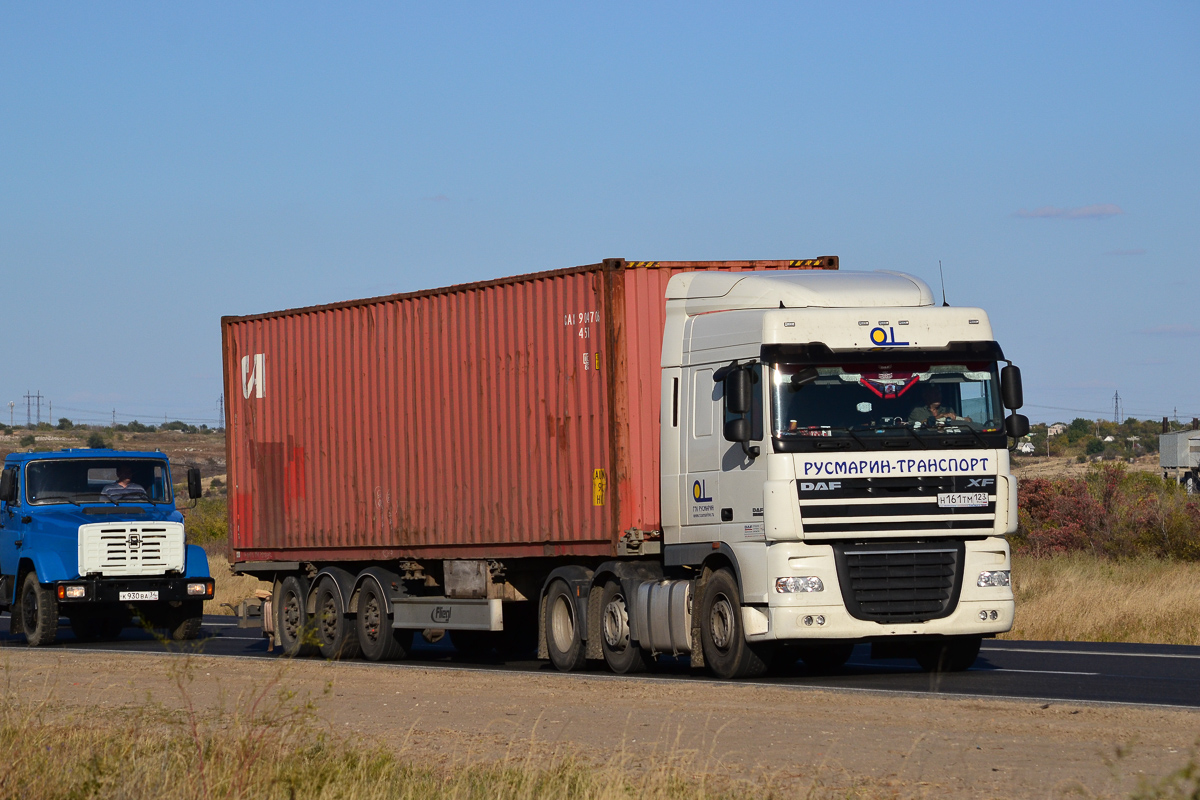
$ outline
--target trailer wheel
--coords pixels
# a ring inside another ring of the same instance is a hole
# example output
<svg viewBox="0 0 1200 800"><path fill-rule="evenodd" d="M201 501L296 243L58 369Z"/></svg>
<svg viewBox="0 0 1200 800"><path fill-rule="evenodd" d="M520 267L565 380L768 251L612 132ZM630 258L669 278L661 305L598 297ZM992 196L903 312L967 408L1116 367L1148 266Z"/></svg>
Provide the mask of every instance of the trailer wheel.
<svg viewBox="0 0 1200 800"><path fill-rule="evenodd" d="M306 607L307 581L297 575L286 576L280 583L277 595L274 599L276 615L276 634L284 655L292 657L310 655L315 651L311 626Z"/></svg>
<svg viewBox="0 0 1200 800"><path fill-rule="evenodd" d="M547 650L551 662L561 671L567 672L580 669L586 664L586 653L580 630L574 598L567 583L561 580L555 580L551 585L546 597L545 625Z"/></svg>
<svg viewBox="0 0 1200 800"><path fill-rule="evenodd" d="M922 669L928 672L955 672L967 670L976 660L981 647L982 637L975 636L949 638L945 641L934 644L922 646L918 651L916 657Z"/></svg>
<svg viewBox="0 0 1200 800"><path fill-rule="evenodd" d="M316 592L315 623L316 636L320 653L323 657L330 660L351 659L359 657L360 649L356 633L350 619L342 613L339 590L332 580L326 578L321 581Z"/></svg>
<svg viewBox="0 0 1200 800"><path fill-rule="evenodd" d="M700 611L700 627L704 659L709 670L716 678L725 679L762 676L769 668L771 651L767 646L752 644L746 641L741 616L741 607L736 579L729 569L723 568L711 574L705 584Z"/></svg>
<svg viewBox="0 0 1200 800"><path fill-rule="evenodd" d="M605 661L614 673L625 674L644 672L647 668L645 651L630 639L629 608L620 583L611 579L605 584L601 597L601 647Z"/></svg>
<svg viewBox="0 0 1200 800"><path fill-rule="evenodd" d="M391 628L391 618L388 614L386 602L377 585L372 580L366 580L360 591L355 626L359 647L364 657L372 661L383 661L403 659L407 656L412 645L413 631L396 629Z"/></svg>
<svg viewBox="0 0 1200 800"><path fill-rule="evenodd" d="M20 613L22 617L23 629L29 646L44 646L54 642L57 634L58 618L58 605L52 590L41 587L36 572L32 571L25 576L20 601Z"/></svg>

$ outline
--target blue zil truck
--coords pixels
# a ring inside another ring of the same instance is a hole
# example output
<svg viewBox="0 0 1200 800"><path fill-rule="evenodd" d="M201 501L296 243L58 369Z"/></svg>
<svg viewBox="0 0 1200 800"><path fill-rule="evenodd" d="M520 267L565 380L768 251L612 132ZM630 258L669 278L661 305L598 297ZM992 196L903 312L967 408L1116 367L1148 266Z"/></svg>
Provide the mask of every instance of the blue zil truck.
<svg viewBox="0 0 1200 800"><path fill-rule="evenodd" d="M165 630L173 640L195 639L200 630L204 600L213 598L214 586L203 549L185 542L183 516L176 507L168 457L163 452L129 452L104 449L75 449L52 452L8 454L0 478L0 608L10 610L10 633L24 635L30 646L50 645L56 638L60 615L67 617L77 639L87 641L116 638L137 617L144 624ZM190 468L187 475L189 498L201 496L199 469Z"/></svg>

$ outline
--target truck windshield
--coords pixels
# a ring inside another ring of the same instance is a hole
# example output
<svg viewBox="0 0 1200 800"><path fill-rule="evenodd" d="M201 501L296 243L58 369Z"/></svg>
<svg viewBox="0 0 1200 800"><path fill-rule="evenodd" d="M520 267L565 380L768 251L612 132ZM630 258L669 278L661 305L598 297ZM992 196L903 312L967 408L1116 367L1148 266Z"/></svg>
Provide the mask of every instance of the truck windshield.
<svg viewBox="0 0 1200 800"><path fill-rule="evenodd" d="M29 503L37 505L92 503L172 503L172 496L166 463L160 460L144 459L54 459L30 462L26 469L26 497Z"/></svg>
<svg viewBox="0 0 1200 800"><path fill-rule="evenodd" d="M977 439L980 446L996 446L993 440L1002 437L1003 415L996 362L960 363L930 363L823 365L774 364L772 394L773 435L784 451L795 449L826 449L813 440L845 439L859 446L869 446L872 439L905 437L911 440L910 446L919 448L928 437L965 436ZM807 441L815 447L786 447L787 442L799 443Z"/></svg>

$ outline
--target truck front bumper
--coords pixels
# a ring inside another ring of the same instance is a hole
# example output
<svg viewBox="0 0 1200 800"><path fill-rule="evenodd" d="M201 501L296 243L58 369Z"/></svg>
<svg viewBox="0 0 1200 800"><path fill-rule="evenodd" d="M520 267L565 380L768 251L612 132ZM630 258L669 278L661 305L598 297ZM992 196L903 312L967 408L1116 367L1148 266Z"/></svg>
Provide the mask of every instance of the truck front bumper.
<svg viewBox="0 0 1200 800"><path fill-rule="evenodd" d="M957 604L947 616L920 622L885 623L853 617L845 605L831 546L822 544L782 543L768 547L768 568L772 586L778 577L811 576L819 577L825 586L822 592L784 594L771 591L769 605L754 610L767 618L759 622L757 635L747 636L751 640L851 639L860 641L929 636L995 635L1012 629L1014 614L1014 601L1011 587L979 587L976 582L981 571L1011 570L1010 546L1002 537L989 537L965 542L962 582Z"/></svg>
<svg viewBox="0 0 1200 800"><path fill-rule="evenodd" d="M55 582L54 591L60 604L100 603L176 602L190 600L212 600L214 593L214 582L212 578L160 577L147 578L92 578Z"/></svg>

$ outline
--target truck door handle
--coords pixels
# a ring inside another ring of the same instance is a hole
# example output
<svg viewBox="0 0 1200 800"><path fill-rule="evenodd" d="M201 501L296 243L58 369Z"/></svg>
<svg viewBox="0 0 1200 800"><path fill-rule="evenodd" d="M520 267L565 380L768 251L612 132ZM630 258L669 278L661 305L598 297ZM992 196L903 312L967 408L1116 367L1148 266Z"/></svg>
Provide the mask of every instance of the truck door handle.
<svg viewBox="0 0 1200 800"><path fill-rule="evenodd" d="M21 519L21 523L24 524L28 524L32 522L32 517L30 516L23 516Z"/></svg>
<svg viewBox="0 0 1200 800"><path fill-rule="evenodd" d="M733 508L721 508L721 520L724 522L729 522L733 520Z"/></svg>

